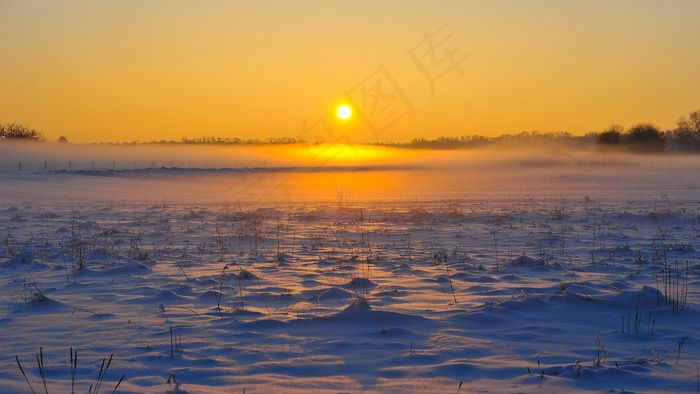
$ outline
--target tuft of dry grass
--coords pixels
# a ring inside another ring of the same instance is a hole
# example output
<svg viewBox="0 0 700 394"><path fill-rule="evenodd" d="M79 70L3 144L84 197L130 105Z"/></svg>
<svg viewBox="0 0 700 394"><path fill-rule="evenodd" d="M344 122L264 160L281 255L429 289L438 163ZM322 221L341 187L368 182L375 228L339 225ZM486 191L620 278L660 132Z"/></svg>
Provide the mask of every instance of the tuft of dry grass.
<svg viewBox="0 0 700 394"><path fill-rule="evenodd" d="M113 359L113 352L108 359L103 358L96 382L95 384L89 386L87 393L94 394L98 394L101 389L110 366ZM44 363L43 348L40 346L39 353L35 355L39 374L45 394L49 394L49 390L46 378L46 368ZM71 388L71 394L75 394L75 378L77 373L78 359L78 352L71 347L70 350L70 360ZM22 364L18 355L14 358L31 394L37 394L24 367ZM115 394L119 387L126 377L126 375L122 375L111 392Z"/></svg>

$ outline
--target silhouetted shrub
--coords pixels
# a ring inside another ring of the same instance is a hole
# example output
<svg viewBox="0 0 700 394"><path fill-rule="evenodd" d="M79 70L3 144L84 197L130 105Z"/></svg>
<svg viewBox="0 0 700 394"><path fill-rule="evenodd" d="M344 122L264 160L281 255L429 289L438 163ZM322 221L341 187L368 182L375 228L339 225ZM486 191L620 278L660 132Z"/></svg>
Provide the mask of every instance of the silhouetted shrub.
<svg viewBox="0 0 700 394"><path fill-rule="evenodd" d="M596 140L597 145L619 145L622 138L622 126L611 126L609 129L597 135Z"/></svg>
<svg viewBox="0 0 700 394"><path fill-rule="evenodd" d="M666 145L666 141L662 132L655 126L649 123L641 123L630 128L622 137L622 142L632 149L637 150L651 152L659 152L664 150Z"/></svg>
<svg viewBox="0 0 700 394"><path fill-rule="evenodd" d="M45 137L42 133L36 130L25 125L19 124L0 124L0 140L8 140L15 139L19 140L44 141Z"/></svg>

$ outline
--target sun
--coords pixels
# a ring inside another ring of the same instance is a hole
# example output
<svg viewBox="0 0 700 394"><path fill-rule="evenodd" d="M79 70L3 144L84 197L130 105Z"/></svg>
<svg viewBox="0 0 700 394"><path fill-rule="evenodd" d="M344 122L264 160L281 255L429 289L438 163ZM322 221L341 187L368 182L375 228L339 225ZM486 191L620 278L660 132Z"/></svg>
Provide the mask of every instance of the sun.
<svg viewBox="0 0 700 394"><path fill-rule="evenodd" d="M350 106L346 105L340 105L337 110L337 116L342 119L346 119L350 118L352 114L352 110Z"/></svg>

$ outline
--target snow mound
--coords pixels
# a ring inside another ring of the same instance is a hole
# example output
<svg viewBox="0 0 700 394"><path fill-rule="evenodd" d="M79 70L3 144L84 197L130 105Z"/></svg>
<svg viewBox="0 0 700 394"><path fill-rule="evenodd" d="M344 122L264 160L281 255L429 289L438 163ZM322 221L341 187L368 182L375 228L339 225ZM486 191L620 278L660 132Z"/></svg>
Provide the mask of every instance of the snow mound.
<svg viewBox="0 0 700 394"><path fill-rule="evenodd" d="M605 297L602 299L609 305L627 308L633 308L638 302L640 307L654 308L658 306L660 297L662 297L660 291L653 287L644 285L640 290L624 291L620 293Z"/></svg>
<svg viewBox="0 0 700 394"><path fill-rule="evenodd" d="M339 288L333 287L334 288L329 288L322 291L316 296L319 301L329 300L346 299L352 296L352 293L345 290Z"/></svg>
<svg viewBox="0 0 700 394"><path fill-rule="evenodd" d="M182 302L188 298L181 296L170 290L163 290L154 296L149 299L154 302L168 303L173 304Z"/></svg>
<svg viewBox="0 0 700 394"><path fill-rule="evenodd" d="M533 268L544 269L562 269L563 267L558 263L549 263L543 259L537 259L530 257L526 255L522 255L508 262L507 265L511 267Z"/></svg>
<svg viewBox="0 0 700 394"><path fill-rule="evenodd" d="M389 328L411 324L423 324L431 321L420 316L395 312L383 311L379 311L372 309L368 301L362 297L358 297L349 305L344 309L328 318L315 318L310 320L310 322L332 322L341 324L344 327L352 327L356 324L362 324L366 327L371 326L380 326L383 328Z"/></svg>
<svg viewBox="0 0 700 394"><path fill-rule="evenodd" d="M345 313L349 313L361 311L368 311L372 310L367 300L363 297L359 297L356 299L348 306L342 311Z"/></svg>
<svg viewBox="0 0 700 394"><path fill-rule="evenodd" d="M34 258L35 258L33 253L28 251L24 251L26 252L21 252L12 257L5 262L5 265L26 265L34 263Z"/></svg>
<svg viewBox="0 0 700 394"><path fill-rule="evenodd" d="M371 289L375 287L377 285L370 280L366 278L364 278L356 277L347 283L343 285L344 288L349 289Z"/></svg>
<svg viewBox="0 0 700 394"><path fill-rule="evenodd" d="M246 280L253 279L257 278L257 276L249 271L247 270L241 270L237 275L238 280Z"/></svg>
<svg viewBox="0 0 700 394"><path fill-rule="evenodd" d="M152 270L148 265L140 262L134 261L125 261L123 262L103 265L100 269L89 271L95 273L124 274L141 274L145 272Z"/></svg>
<svg viewBox="0 0 700 394"><path fill-rule="evenodd" d="M62 302L44 296L43 298L34 298L27 303L25 311L32 313L48 313L65 312L72 311L72 308L68 305Z"/></svg>

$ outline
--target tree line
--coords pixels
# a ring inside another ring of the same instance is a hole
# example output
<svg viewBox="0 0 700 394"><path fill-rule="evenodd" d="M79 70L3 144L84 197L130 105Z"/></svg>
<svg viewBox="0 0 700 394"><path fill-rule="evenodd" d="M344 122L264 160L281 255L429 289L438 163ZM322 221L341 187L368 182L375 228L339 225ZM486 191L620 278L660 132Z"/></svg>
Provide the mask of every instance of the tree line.
<svg viewBox="0 0 700 394"><path fill-rule="evenodd" d="M598 146L606 148L615 147L621 147L639 151L661 152L666 150L687 152L700 151L700 111L693 111L686 117L681 117L673 130L663 131L649 123L641 123L633 126L626 130L622 126L615 125L596 135L596 142Z"/></svg>
<svg viewBox="0 0 700 394"><path fill-rule="evenodd" d="M640 123L625 129L621 126L614 125L601 132L591 132L581 136L575 136L567 132L525 132L489 137L477 135L471 135L455 137L440 137L433 139L418 138L406 143L376 143L378 145L411 148L432 149L451 149L484 146L494 144L503 144L520 145L550 141L583 147L594 144L602 150L621 149L642 152L660 152L667 151L690 152L700 152L700 111L694 111L680 118L674 129L664 131L650 123ZM256 144L288 144L303 143L306 141L284 137L265 140L250 139L246 140L230 137L210 137L190 138L184 137L180 140L165 140L146 142L150 144L220 144L233 145ZM24 124L0 124L0 140L17 140L46 141L45 134ZM60 137L56 142L67 142L66 137ZM139 144L134 142L129 144Z"/></svg>

